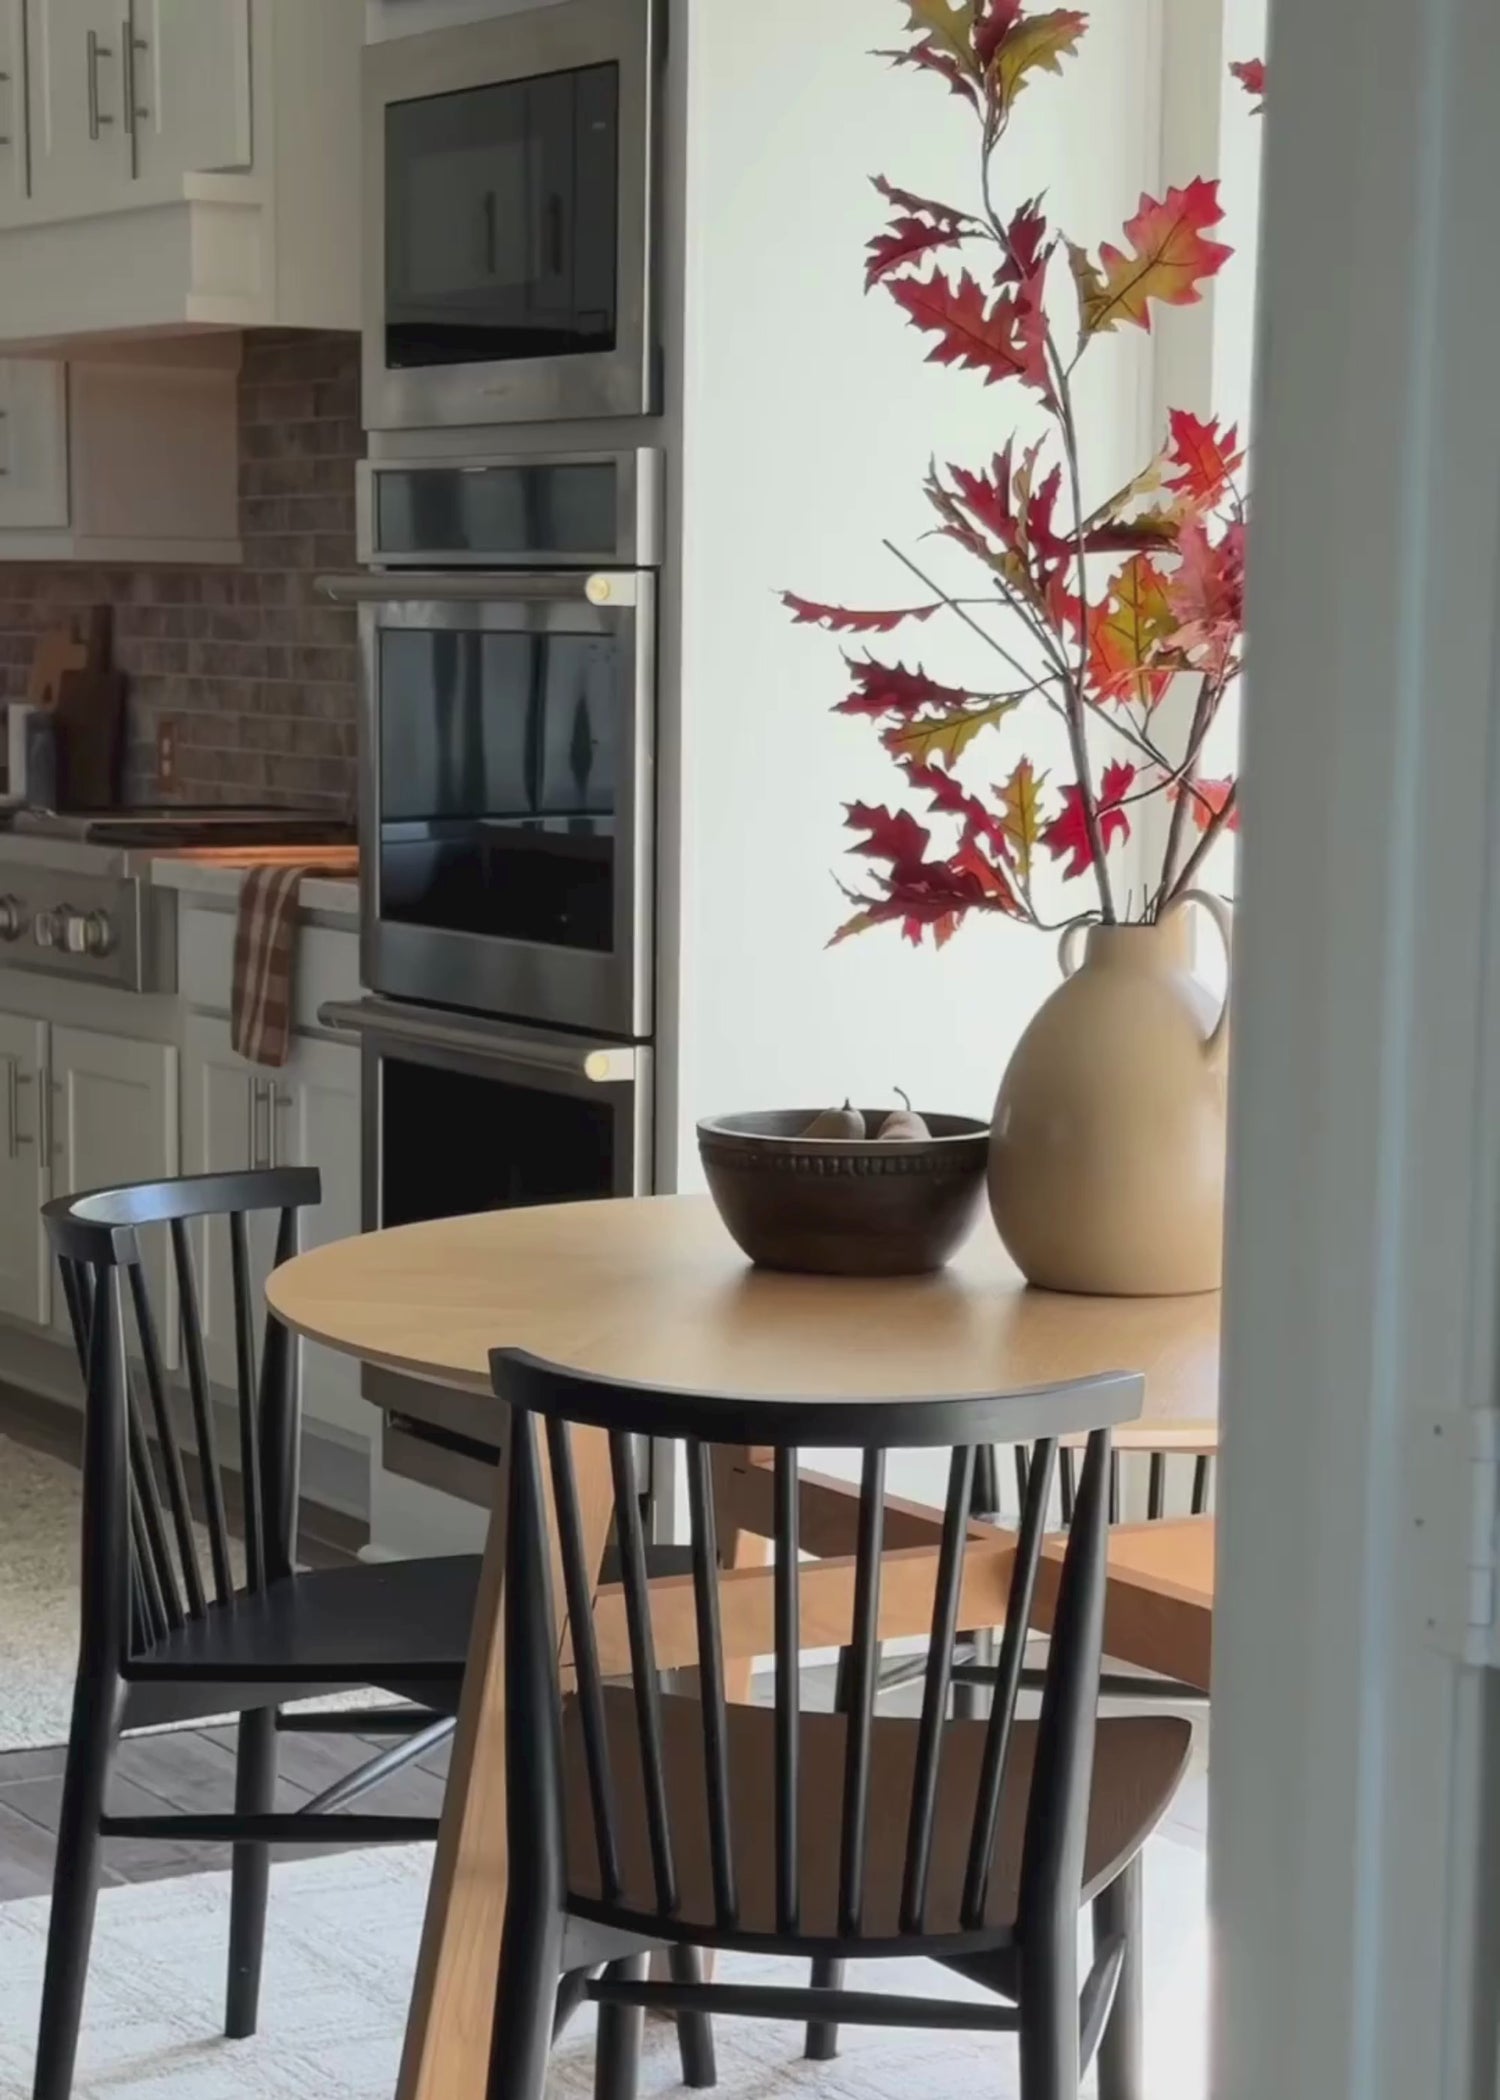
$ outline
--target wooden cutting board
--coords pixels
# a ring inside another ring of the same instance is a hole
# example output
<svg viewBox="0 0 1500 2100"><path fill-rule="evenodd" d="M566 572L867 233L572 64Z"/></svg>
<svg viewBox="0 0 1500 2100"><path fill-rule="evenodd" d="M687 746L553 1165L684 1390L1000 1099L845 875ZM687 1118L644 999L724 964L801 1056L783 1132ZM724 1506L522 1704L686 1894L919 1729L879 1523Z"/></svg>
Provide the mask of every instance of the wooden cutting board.
<svg viewBox="0 0 1500 2100"><path fill-rule="evenodd" d="M29 672L26 697L28 704L46 708L56 707L59 698L62 680L67 674L85 671L89 663L89 644L78 639L65 627L45 629L38 637Z"/></svg>

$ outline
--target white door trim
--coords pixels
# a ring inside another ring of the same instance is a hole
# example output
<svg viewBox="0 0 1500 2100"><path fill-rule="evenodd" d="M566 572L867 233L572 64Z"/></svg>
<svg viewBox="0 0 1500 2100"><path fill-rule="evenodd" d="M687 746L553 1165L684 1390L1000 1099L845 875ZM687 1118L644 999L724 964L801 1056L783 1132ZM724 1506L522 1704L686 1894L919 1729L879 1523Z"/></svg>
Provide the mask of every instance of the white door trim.
<svg viewBox="0 0 1500 2100"><path fill-rule="evenodd" d="M1486 1725L1499 1705L1482 1680L1425 1643L1409 1519L1407 1439L1421 1410L1493 1404L1500 1144L1500 970L1495 929L1500 435L1494 349L1500 330L1493 210L1500 187L1500 39L1491 0L1273 0L1250 625L1255 700L1248 709L1242 853L1211 1863L1217 1939L1214 2100L1493 2100L1498 1849Z"/></svg>

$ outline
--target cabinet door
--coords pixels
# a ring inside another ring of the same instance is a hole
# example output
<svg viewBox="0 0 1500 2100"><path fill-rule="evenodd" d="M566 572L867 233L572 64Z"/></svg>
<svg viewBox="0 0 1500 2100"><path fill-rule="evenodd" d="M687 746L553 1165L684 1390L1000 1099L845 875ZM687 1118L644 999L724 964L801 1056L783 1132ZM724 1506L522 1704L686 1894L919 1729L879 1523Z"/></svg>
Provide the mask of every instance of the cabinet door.
<svg viewBox="0 0 1500 2100"><path fill-rule="evenodd" d="M29 194L29 164L26 24L24 16L25 0L0 0L0 224L9 223L24 213Z"/></svg>
<svg viewBox="0 0 1500 2100"><path fill-rule="evenodd" d="M69 522L69 499L66 374L63 364L24 358L0 360L0 531L66 528Z"/></svg>
<svg viewBox="0 0 1500 2100"><path fill-rule="evenodd" d="M42 1087L46 1077L46 1023L0 1013L0 1313L43 1326L50 1318L51 1255L37 1212L49 1193L48 1172L39 1138Z"/></svg>
<svg viewBox="0 0 1500 2100"><path fill-rule="evenodd" d="M274 1163L316 1166L322 1177L322 1202L317 1210L303 1215L303 1249L360 1233L360 1058L357 1048L296 1037L286 1067L271 1076L274 1108L271 1156ZM359 1395L359 1366L355 1360L309 1343L304 1348L304 1409L309 1419L332 1424L367 1440L374 1434L373 1410Z"/></svg>
<svg viewBox="0 0 1500 2100"><path fill-rule="evenodd" d="M190 1014L184 1026L184 1102L183 1171L190 1175L240 1171L262 1163L264 1098L256 1093L263 1075L233 1051L227 1022ZM233 1389L237 1375L232 1270L227 1222L207 1219L195 1229L193 1250L207 1369L212 1382ZM259 1220L248 1231L252 1290L258 1309L264 1279L269 1270L274 1230Z"/></svg>
<svg viewBox="0 0 1500 2100"><path fill-rule="evenodd" d="M34 205L50 216L81 216L125 202L129 175L122 89L122 4L117 0L29 0L28 35L31 191Z"/></svg>
<svg viewBox="0 0 1500 2100"><path fill-rule="evenodd" d="M69 1027L51 1029L52 1173L54 1193L65 1194L92 1188L175 1176L178 1171L178 1051L171 1046ZM178 1359L177 1307L166 1228L154 1228L145 1236L143 1251L164 1361L174 1369ZM59 1303L54 1309L53 1325L66 1331L66 1316Z"/></svg>
<svg viewBox="0 0 1500 2100"><path fill-rule="evenodd" d="M182 178L190 173L247 168L252 161L249 0L133 0L132 62L126 91L133 85L133 112L127 115L132 172L138 184L169 193L180 188Z"/></svg>

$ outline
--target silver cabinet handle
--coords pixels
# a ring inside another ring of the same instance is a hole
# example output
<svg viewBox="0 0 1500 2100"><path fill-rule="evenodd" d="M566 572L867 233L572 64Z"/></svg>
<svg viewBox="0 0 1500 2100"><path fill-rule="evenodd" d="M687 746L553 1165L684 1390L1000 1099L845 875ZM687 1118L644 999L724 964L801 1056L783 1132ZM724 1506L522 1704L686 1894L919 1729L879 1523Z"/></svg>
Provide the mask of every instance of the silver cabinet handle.
<svg viewBox="0 0 1500 2100"><path fill-rule="evenodd" d="M250 1164L256 1169L272 1165L272 1140L269 1134L271 1119L271 1087L269 1082L256 1078L252 1082L249 1106ZM262 1135L262 1110L266 1112L267 1135Z"/></svg>
<svg viewBox="0 0 1500 2100"><path fill-rule="evenodd" d="M7 1153L10 1160L19 1160L22 1147L33 1143L34 1139L20 1131L20 1088L33 1084L34 1074L21 1072L19 1058L8 1055L4 1060L6 1069L7 1133Z"/></svg>
<svg viewBox="0 0 1500 2100"><path fill-rule="evenodd" d="M130 143L132 179L139 175L139 121L148 116L150 111L138 105L137 54L149 49L147 41L136 34L132 15L128 14L121 23L121 49L122 103L125 127Z"/></svg>
<svg viewBox="0 0 1500 2100"><path fill-rule="evenodd" d="M110 56L110 48L100 42L97 32L91 29L87 32L86 41L88 126L90 140L98 140L103 126L112 122L114 118L101 112L99 89L99 61Z"/></svg>
<svg viewBox="0 0 1500 2100"><path fill-rule="evenodd" d="M55 1157L55 1129L56 1123L55 1096L64 1093L63 1083L44 1072L41 1076L39 1096L39 1128L38 1137L40 1162L45 1166Z"/></svg>
<svg viewBox="0 0 1500 2100"><path fill-rule="evenodd" d="M342 604L398 604L410 602L508 602L587 603L605 610L637 606L640 589L638 573L629 569L594 572L538 571L473 575L412 570L399 573L366 573L320 577L315 580L314 591Z"/></svg>
<svg viewBox="0 0 1500 2100"><path fill-rule="evenodd" d="M293 1105L293 1096L290 1091L279 1088L272 1082L267 1082L267 1090L269 1111L268 1124L270 1137L268 1164L274 1168L282 1163L280 1156L280 1117L283 1111L289 1110Z"/></svg>

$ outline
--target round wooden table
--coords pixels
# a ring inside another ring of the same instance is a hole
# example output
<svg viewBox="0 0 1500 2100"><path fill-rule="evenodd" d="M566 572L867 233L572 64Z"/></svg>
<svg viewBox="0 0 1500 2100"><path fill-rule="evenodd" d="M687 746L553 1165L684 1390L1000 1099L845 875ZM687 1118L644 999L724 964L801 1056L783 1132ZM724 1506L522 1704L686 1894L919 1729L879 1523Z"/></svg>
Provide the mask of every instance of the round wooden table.
<svg viewBox="0 0 1500 2100"><path fill-rule="evenodd" d="M282 1265L266 1286L271 1307L288 1326L316 1342L410 1376L490 1397L489 1350L514 1345L576 1369L700 1392L809 1397L1007 1393L1122 1371L1144 1376L1141 1421L1115 1434L1120 1447L1203 1455L1216 1449L1219 1297L1108 1301L1028 1290L985 1223L949 1269L930 1277L856 1281L753 1270L729 1238L708 1198L688 1196L559 1205L418 1224L327 1245ZM397 2100L483 2100L505 1884L500 1526L491 1528ZM1206 1685L1212 1596L1211 1519L1115 1533L1122 1564L1111 1573L1110 1652ZM921 1607L908 1626L893 1618L891 1634L927 1630L939 1519L903 1504L904 1537L926 1540L902 1556L901 1578ZM964 1549L993 1590L988 1612L1004 1613L1007 1534L989 1529ZM813 1624L819 1580L847 1586L847 1569L827 1558L803 1571L803 1631ZM743 1604L754 1587L769 1624L770 1570L742 1564L732 1576ZM882 1629L900 1586L893 1563L884 1586ZM762 1475L746 1452L738 1478L753 1493ZM608 1586L595 1598L598 1626L608 1621ZM747 1515L740 1536L761 1544ZM745 1658L770 1645L742 1644Z"/></svg>
<svg viewBox="0 0 1500 2100"><path fill-rule="evenodd" d="M947 1395L1045 1386L1111 1371L1141 1372L1146 1382L1144 1418L1117 1441L1142 1448L1210 1452L1216 1445L1219 1298L1098 1299L1034 1291L1024 1285L986 1222L949 1268L933 1276L871 1280L790 1275L752 1268L733 1244L707 1196L672 1196L503 1211L409 1226L326 1245L286 1264L269 1279L269 1303L291 1328L336 1350L437 1383L489 1394L488 1353L495 1346L519 1346L570 1367L650 1384L757 1395Z"/></svg>

